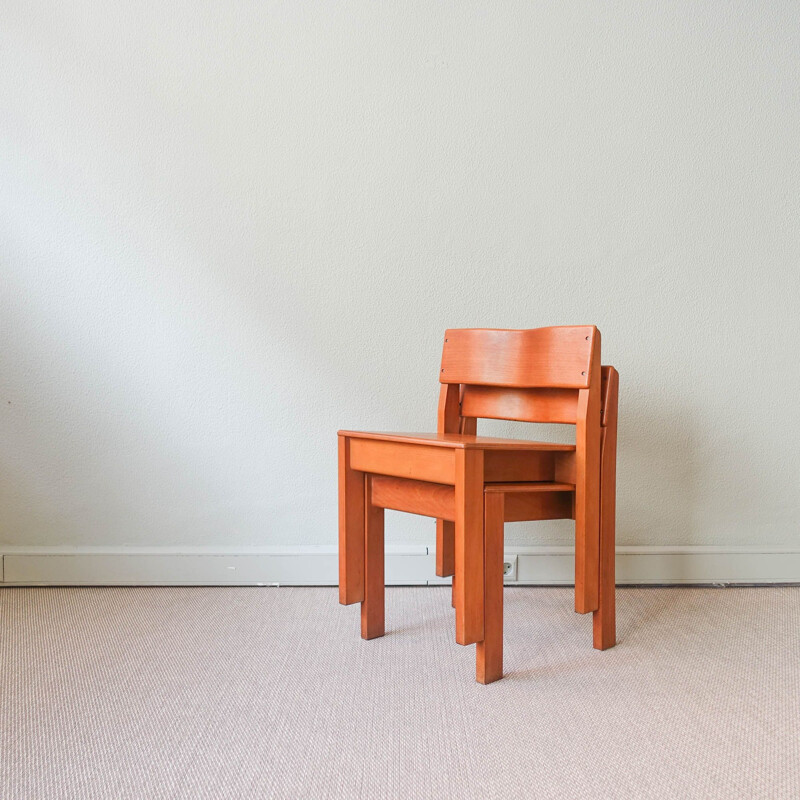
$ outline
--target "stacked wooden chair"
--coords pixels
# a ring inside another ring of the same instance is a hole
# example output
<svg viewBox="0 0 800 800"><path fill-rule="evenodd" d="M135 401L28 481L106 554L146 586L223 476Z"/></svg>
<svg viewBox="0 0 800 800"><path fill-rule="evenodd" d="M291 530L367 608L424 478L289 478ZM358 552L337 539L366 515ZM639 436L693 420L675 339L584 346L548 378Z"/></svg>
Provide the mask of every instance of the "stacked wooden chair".
<svg viewBox="0 0 800 800"><path fill-rule="evenodd" d="M503 530L505 522L564 518L575 519L575 610L579 613L593 612L594 647L603 650L615 645L615 614L614 539L618 372L600 363L600 333L593 325L519 330L458 329L446 331L439 379L441 384L437 433L339 432L339 527L340 603L361 603L361 637L371 639L384 635L384 508L436 517L436 574L452 577L458 644L477 644L477 681L488 684L503 677ZM576 425L576 445L476 436L478 417L544 423L568 423Z"/></svg>

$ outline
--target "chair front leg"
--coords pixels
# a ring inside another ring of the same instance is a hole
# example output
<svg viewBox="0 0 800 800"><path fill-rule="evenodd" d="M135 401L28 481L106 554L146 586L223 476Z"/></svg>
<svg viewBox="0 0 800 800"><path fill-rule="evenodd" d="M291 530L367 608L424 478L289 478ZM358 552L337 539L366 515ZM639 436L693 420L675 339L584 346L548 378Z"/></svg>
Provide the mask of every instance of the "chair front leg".
<svg viewBox="0 0 800 800"><path fill-rule="evenodd" d="M364 601L364 584L365 478L364 473L350 468L350 438L339 435L338 446L339 541L339 602L346 605Z"/></svg>
<svg viewBox="0 0 800 800"><path fill-rule="evenodd" d="M455 450L455 580L456 642L463 645L474 644L484 639L483 599L484 565L483 549L484 461L482 450L465 448Z"/></svg>
<svg viewBox="0 0 800 800"><path fill-rule="evenodd" d="M366 476L364 497L365 495L364 536L365 586L364 599L361 606L361 636L367 640L383 636L385 631L384 516L384 509L373 505L371 501L371 476Z"/></svg>
<svg viewBox="0 0 800 800"><path fill-rule="evenodd" d="M476 645L476 680L482 684L489 684L503 677L503 623L504 497L502 492L486 491L484 500L484 639Z"/></svg>

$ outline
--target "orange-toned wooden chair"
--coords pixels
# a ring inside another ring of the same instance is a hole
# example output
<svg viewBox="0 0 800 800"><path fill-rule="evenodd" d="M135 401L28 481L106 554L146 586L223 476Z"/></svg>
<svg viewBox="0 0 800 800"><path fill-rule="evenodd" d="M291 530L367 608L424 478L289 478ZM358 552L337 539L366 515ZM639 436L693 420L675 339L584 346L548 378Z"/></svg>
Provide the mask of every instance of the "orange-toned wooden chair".
<svg viewBox="0 0 800 800"><path fill-rule="evenodd" d="M512 520L570 518L576 519L575 608L579 613L594 612L595 646L601 649L614 645L614 538L613 473L616 436L616 370L600 367L600 334L594 326L513 330L462 329L446 331L440 374L441 388L437 434L415 434L339 431L340 603L361 602L362 636L368 640L384 634L383 510L387 508L437 517L436 574L452 575L457 643L477 643L477 679L484 684L502 677L502 602L503 522ZM479 417L538 422L559 422L576 424L576 445L566 445L476 436L476 421ZM601 484L601 462L610 474Z"/></svg>
<svg viewBox="0 0 800 800"><path fill-rule="evenodd" d="M488 483L485 487L485 512L484 545L485 550L484 597L485 619L484 640L477 644L476 676L478 681L485 684L500 679L503 674L503 545L504 522L511 521L575 517L575 485L565 482L552 484L518 483ZM612 367L604 365L601 369L600 491L599 520L598 606L593 615L593 647L603 651L616 644L615 610L615 531L616 453L618 406L618 372Z"/></svg>

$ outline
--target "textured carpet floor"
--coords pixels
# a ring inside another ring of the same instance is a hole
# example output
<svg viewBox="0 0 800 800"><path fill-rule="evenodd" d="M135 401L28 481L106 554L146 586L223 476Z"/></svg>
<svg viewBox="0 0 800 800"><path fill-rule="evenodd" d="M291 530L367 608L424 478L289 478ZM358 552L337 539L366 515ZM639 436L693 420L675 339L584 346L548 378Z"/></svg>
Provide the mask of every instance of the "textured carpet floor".
<svg viewBox="0 0 800 800"><path fill-rule="evenodd" d="M474 648L456 646L447 588L396 588L387 590L387 637L367 643L359 639L357 607L340 607L333 588L19 588L0 590L0 798L434 798L800 798L800 588L694 589L619 589L619 646L602 654L591 649L591 620L572 613L570 589L520 588L506 590L506 679L487 688L474 683Z"/></svg>

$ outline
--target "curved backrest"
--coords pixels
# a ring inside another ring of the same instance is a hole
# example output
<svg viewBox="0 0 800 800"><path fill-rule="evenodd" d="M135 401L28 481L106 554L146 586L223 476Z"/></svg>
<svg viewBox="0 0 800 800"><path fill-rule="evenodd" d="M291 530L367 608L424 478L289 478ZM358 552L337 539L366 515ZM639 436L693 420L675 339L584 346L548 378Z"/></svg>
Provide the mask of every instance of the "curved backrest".
<svg viewBox="0 0 800 800"><path fill-rule="evenodd" d="M446 331L439 378L443 385L440 409L440 430L474 432L475 418L491 418L530 422L576 423L589 406L579 403L580 395L585 392L585 401L600 395L600 334L595 326L561 326L525 330L453 329Z"/></svg>
<svg viewBox="0 0 800 800"><path fill-rule="evenodd" d="M521 388L589 388L593 349L599 336L595 326L561 326L522 330L475 329L454 329L446 331L440 373L440 382Z"/></svg>

